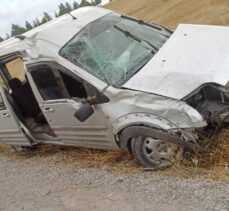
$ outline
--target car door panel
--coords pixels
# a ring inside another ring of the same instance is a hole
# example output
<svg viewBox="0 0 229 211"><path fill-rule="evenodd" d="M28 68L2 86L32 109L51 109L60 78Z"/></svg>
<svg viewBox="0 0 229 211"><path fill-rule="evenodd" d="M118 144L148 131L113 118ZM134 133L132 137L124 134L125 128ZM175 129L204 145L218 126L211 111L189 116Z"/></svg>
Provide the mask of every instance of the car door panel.
<svg viewBox="0 0 229 211"><path fill-rule="evenodd" d="M7 90L4 90L1 86L0 88L0 99L1 103L0 118L0 140L10 145L27 146L31 146L31 144L29 140L26 136L22 129L21 124L8 100L7 95Z"/></svg>
<svg viewBox="0 0 229 211"><path fill-rule="evenodd" d="M95 113L85 121L81 122L74 116L75 112L79 109L82 104L73 100L56 100L52 101L46 101L40 106L46 118L55 134L61 139L64 144L68 145L72 145L82 147L91 147L101 149L115 149L108 135L109 128L105 125L107 125L105 116L94 105Z"/></svg>

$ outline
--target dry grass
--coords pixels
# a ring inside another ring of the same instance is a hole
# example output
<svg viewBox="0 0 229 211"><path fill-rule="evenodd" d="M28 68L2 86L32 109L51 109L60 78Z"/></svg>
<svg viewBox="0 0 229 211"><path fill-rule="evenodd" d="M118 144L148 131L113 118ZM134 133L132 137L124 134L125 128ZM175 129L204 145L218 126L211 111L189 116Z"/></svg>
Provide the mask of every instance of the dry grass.
<svg viewBox="0 0 229 211"><path fill-rule="evenodd" d="M213 152L210 156L209 154L203 155L198 155L195 157L197 158L192 161L186 161L181 164L179 164L175 163L171 170L183 175L190 176L201 175L212 179L223 180L229 180L229 130L223 130L222 132L218 134L214 137L208 140L206 140L206 146L210 147Z"/></svg>
<svg viewBox="0 0 229 211"><path fill-rule="evenodd" d="M136 165L134 161L130 155L122 152L110 151L102 151L90 149L85 149L73 147L67 147L46 145L40 146L32 152L28 154L24 155L20 155L16 153L12 148L0 142L0 155L3 155L14 160L21 160L34 163L34 161L39 162L43 164L45 163L50 165L54 163L59 165L59 166L71 171L76 171L81 168L85 168L100 167L113 171L113 170L117 171L124 173L130 173L142 171L140 167Z"/></svg>
<svg viewBox="0 0 229 211"><path fill-rule="evenodd" d="M150 22L154 22L168 27L174 29L178 23L187 23L208 24L225 25L229 24L229 0L192 0L188 1L176 0L114 0L105 7L122 13L123 13L143 19ZM120 152L106 152L84 149L79 149L71 147L46 146L42 146L32 153L26 156L19 156L9 147L3 144L0 144L0 153L16 160L21 160L28 162L45 163L59 165L72 171L76 171L80 168L84 167L104 167L112 171L116 171L124 173L144 171L140 167L136 166L131 156ZM229 180L229 172L228 168L229 162L229 131L224 131L209 142L215 148L215 153L211 156L199 156L198 162L175 163L169 170L161 172L162 174L190 176L201 175L208 178L220 180ZM15 66L21 66L19 63Z"/></svg>
<svg viewBox="0 0 229 211"><path fill-rule="evenodd" d="M23 162L41 163L51 165L53 164L58 165L68 171L77 171L81 168L102 167L110 171L114 171L120 173L135 173L144 171L145 170L136 165L133 159L130 155L120 152L90 150L88 149L82 149L71 147L47 146L41 146L32 153L24 156L17 155L11 148L3 144L0 144L0 153L14 160L23 160ZM200 156L196 162L189 162L175 163L170 169L160 172L160 174L169 175L176 175L186 177L204 176L202 177L218 180L229 180L229 171L228 167L229 163L229 130L225 130L211 140L211 144L214 148L214 153L210 156Z"/></svg>

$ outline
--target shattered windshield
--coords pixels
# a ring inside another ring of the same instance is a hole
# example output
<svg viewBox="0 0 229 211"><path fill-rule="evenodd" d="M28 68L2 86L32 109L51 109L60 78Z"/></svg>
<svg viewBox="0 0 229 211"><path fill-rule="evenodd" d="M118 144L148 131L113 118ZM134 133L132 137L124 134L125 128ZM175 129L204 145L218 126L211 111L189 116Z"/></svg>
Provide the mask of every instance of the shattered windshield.
<svg viewBox="0 0 229 211"><path fill-rule="evenodd" d="M110 14L99 19L89 24L82 30L60 50L60 55L76 65L110 85L117 87L122 85L148 62L167 40L170 35L168 31L152 27L140 22L123 17L117 14Z"/></svg>

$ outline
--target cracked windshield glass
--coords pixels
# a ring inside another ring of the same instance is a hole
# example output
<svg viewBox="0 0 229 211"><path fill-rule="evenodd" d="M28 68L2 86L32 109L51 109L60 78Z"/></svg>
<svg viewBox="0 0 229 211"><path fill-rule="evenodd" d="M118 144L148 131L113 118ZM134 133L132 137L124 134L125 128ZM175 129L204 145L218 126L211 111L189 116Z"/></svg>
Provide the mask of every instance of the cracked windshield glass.
<svg viewBox="0 0 229 211"><path fill-rule="evenodd" d="M117 87L123 85L126 81L143 67L154 55L162 46L166 42L170 35L170 32L162 28L148 25L140 21L135 20L115 14L110 14L99 19L89 24L61 49L60 54L62 56L79 67L87 71L91 74L110 85Z"/></svg>

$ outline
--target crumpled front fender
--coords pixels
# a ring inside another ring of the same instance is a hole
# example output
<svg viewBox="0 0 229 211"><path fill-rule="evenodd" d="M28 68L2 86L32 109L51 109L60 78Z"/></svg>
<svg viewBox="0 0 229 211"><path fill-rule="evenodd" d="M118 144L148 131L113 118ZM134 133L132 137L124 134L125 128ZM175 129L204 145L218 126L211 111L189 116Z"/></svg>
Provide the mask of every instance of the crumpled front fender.
<svg viewBox="0 0 229 211"><path fill-rule="evenodd" d="M148 127L140 126L131 126L121 131L119 139L120 143L121 150L132 153L131 152L130 144L131 138L140 136L151 137L170 143L175 144L190 150L196 150L200 152L207 152L207 151L203 149L196 143L191 141L194 137L189 136L190 140L177 137L174 135L162 130ZM186 131L180 131L182 133Z"/></svg>
<svg viewBox="0 0 229 211"><path fill-rule="evenodd" d="M178 129L183 128L194 128L203 127L207 125L206 123L198 112L193 112L186 111L187 113L182 113L175 115L174 114L174 119L168 119L159 115L152 114L148 113L134 113L123 116L116 120L112 123L112 127L114 132L114 134L118 134L121 130L129 126L140 125L149 126L155 128L166 130Z"/></svg>

